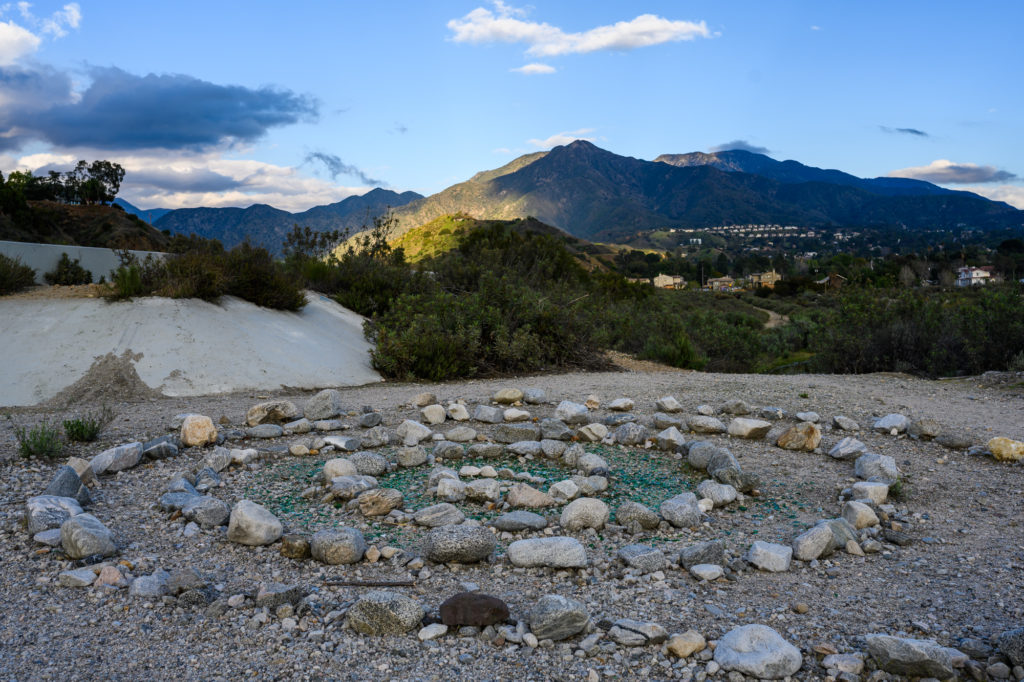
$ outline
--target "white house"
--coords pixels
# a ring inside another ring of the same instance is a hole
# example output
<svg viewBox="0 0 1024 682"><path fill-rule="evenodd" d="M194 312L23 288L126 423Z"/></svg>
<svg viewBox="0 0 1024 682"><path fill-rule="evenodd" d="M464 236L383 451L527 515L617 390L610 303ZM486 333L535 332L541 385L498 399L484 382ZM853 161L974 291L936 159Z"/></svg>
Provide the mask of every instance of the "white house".
<svg viewBox="0 0 1024 682"><path fill-rule="evenodd" d="M983 285L991 279L991 273L987 268L973 267L967 267L962 267L957 270L957 275L956 286L965 287L976 285Z"/></svg>

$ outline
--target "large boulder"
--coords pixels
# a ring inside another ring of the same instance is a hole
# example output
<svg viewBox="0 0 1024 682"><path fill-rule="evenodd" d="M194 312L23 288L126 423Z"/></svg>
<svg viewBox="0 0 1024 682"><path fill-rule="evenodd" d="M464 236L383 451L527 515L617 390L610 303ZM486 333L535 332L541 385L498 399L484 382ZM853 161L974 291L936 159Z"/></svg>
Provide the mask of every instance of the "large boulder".
<svg viewBox="0 0 1024 682"><path fill-rule="evenodd" d="M300 412L295 404L287 400L274 400L260 403L250 408L246 415L246 422L251 428L261 424L270 423L278 424L295 420L301 416Z"/></svg>
<svg viewBox="0 0 1024 682"><path fill-rule="evenodd" d="M456 525L436 528L427 533L422 546L425 557L439 563L474 563L485 559L493 552L497 545L494 535L488 528L481 526Z"/></svg>
<svg viewBox="0 0 1024 682"><path fill-rule="evenodd" d="M554 537L532 538L516 541L510 544L507 550L507 555L513 566L522 567L583 568L587 566L587 558L585 549L579 541L570 537L556 536Z"/></svg>
<svg viewBox="0 0 1024 682"><path fill-rule="evenodd" d="M962 668L969 658L956 649L941 646L935 640L902 638L881 634L867 634L865 640L869 655L873 658L880 669L890 673L908 677L948 679L957 676L957 668Z"/></svg>
<svg viewBox="0 0 1024 682"><path fill-rule="evenodd" d="M230 541L245 545L256 546L268 545L278 540L283 533L283 526L280 520L265 508L249 500L240 500L231 511L227 537Z"/></svg>
<svg viewBox="0 0 1024 682"><path fill-rule="evenodd" d="M737 672L759 679L778 679L792 676L801 668L803 660L799 649L788 642L777 632L768 626L759 624L750 624L734 628L719 639L714 654L714 661L720 665L723 670Z"/></svg>
<svg viewBox="0 0 1024 682"><path fill-rule="evenodd" d="M347 616L349 626L360 634L375 636L404 634L420 624L425 613L423 607L415 600L404 595L385 591L371 591L356 601L349 610Z"/></svg>
<svg viewBox="0 0 1024 682"><path fill-rule="evenodd" d="M563 640L579 633L585 629L589 621L589 615L583 603L560 595L545 595L538 600L529 613L528 620L531 632L539 639Z"/></svg>
<svg viewBox="0 0 1024 682"><path fill-rule="evenodd" d="M93 515L84 513L71 517L61 525L61 544L65 553L69 557L73 559L80 559L91 556L97 555L105 557L115 554L117 550L111 531Z"/></svg>
<svg viewBox="0 0 1024 682"><path fill-rule="evenodd" d="M312 557L316 560L329 565L342 565L356 563L362 559L368 547L363 535L358 529L345 527L318 530L310 539L310 548Z"/></svg>

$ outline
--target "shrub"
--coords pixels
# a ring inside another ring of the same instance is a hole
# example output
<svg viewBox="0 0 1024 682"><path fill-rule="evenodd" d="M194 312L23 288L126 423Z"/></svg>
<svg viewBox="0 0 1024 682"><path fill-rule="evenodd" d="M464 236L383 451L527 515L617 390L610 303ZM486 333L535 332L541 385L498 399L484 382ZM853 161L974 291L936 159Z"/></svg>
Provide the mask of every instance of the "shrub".
<svg viewBox="0 0 1024 682"><path fill-rule="evenodd" d="M286 275L282 267L274 261L266 249L244 243L229 251L224 267L226 280L225 292L264 307L294 311L301 309L305 304L305 296L302 289L294 279Z"/></svg>
<svg viewBox="0 0 1024 682"><path fill-rule="evenodd" d="M16 427L15 432L20 454L24 457L44 457L51 458L59 455L63 447L63 442L58 428L47 421L43 421L30 429L23 427Z"/></svg>
<svg viewBox="0 0 1024 682"><path fill-rule="evenodd" d="M63 426L65 434L69 440L79 442L91 442L96 440L101 430L112 421L114 416L112 410L105 404L99 411L86 413L80 417L63 421Z"/></svg>
<svg viewBox="0 0 1024 682"><path fill-rule="evenodd" d="M17 292L29 287L35 283L35 269L21 263L20 259L0 254L0 295L4 295Z"/></svg>
<svg viewBox="0 0 1024 682"><path fill-rule="evenodd" d="M53 271L44 274L44 280L51 285L60 285L67 286L74 285L91 284L93 280L92 273L81 266L79 259L71 260L67 253L63 253L57 265Z"/></svg>
<svg viewBox="0 0 1024 682"><path fill-rule="evenodd" d="M136 262L128 265L123 265L111 273L111 286L105 295L108 300L126 300L146 293L142 283L142 269Z"/></svg>

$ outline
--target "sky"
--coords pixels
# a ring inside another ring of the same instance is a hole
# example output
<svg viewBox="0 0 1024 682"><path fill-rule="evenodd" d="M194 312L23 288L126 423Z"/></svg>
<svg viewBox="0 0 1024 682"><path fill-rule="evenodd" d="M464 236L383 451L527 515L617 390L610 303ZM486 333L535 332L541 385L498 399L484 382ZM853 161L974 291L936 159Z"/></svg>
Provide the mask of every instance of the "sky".
<svg viewBox="0 0 1024 682"><path fill-rule="evenodd" d="M0 170L65 170L79 159L108 159L126 167L121 196L143 209L266 204L297 212L379 187L430 194L522 155L583 138L620 155L653 160L658 154L742 148L867 177L915 177L1024 206L1024 88L1022 83L1024 3L1014 0L967 4L959 2L666 1L506 2L289 1L103 0L0 2Z"/></svg>

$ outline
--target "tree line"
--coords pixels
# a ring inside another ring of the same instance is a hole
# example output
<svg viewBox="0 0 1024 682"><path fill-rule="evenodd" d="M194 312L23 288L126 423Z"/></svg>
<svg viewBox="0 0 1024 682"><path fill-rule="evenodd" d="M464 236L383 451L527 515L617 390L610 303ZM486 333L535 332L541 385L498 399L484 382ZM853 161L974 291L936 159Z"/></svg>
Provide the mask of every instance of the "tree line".
<svg viewBox="0 0 1024 682"><path fill-rule="evenodd" d="M13 213L9 208L16 208L25 201L49 200L67 204L91 205L111 203L118 193L126 171L121 165L107 160L96 160L90 163L80 160L73 169L65 172L51 171L45 175L33 175L31 171L12 171L5 181L0 173L0 210L6 213Z"/></svg>

